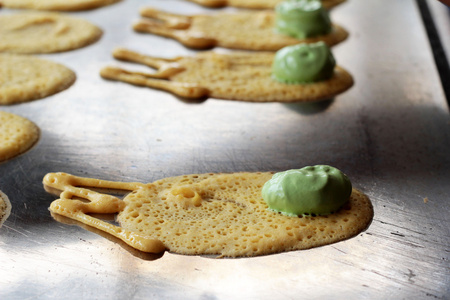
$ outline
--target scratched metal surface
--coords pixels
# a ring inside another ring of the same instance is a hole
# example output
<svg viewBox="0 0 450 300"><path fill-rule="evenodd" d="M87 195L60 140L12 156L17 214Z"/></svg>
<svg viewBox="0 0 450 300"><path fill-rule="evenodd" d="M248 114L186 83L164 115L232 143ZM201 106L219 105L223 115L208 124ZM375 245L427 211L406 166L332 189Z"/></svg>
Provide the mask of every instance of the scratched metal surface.
<svg viewBox="0 0 450 300"><path fill-rule="evenodd" d="M109 52L118 45L156 55L170 57L195 53L173 41L159 37L133 33L131 23L138 18L138 9L146 4L180 13L213 12L188 2L164 0L128 0L118 4L92 11L72 14L92 21L104 29L104 35L98 43L80 50L42 56L63 63L77 72L78 80L70 89L42 100L0 108L29 118L42 129L39 144L25 154L0 164L0 187L10 198L13 205L12 214L0 230L0 299L47 299L51 298L96 299L228 299L232 298L261 299L336 298L344 299L448 299L450 295L449 249L450 147L450 124L449 113L419 14L413 0L351 0L332 11L332 18L351 32L349 40L334 48L335 58L355 76L356 84L352 89L329 102L313 105L254 104L210 99L203 102L185 102L166 93L102 80L98 74L101 67L111 64L133 66L113 61ZM221 259L165 253L161 256L139 256L116 243L83 228L58 222L49 215L48 206L56 197L45 192L40 181L46 173L59 171L111 180L150 182L164 177L190 173L283 170L314 164L331 164L350 175L354 185L371 197L375 211L374 219L367 231L352 239L325 247L253 258ZM14 12L3 8L1 14Z"/></svg>

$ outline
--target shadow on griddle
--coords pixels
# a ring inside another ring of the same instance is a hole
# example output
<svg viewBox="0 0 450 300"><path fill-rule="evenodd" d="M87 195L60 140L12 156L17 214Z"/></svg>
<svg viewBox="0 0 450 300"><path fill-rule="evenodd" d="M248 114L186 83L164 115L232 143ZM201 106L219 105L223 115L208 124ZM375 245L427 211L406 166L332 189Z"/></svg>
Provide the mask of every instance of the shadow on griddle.
<svg viewBox="0 0 450 300"><path fill-rule="evenodd" d="M311 115L323 112L329 108L334 101L334 99L329 99L317 102L304 103L300 102L290 103L284 103L282 104L291 110L294 111L303 115Z"/></svg>
<svg viewBox="0 0 450 300"><path fill-rule="evenodd" d="M133 255L141 259L149 261L153 261L159 259L163 256L164 252L158 253L157 254L140 251L130 246L121 240L109 234L95 228L87 225L75 220L51 212L51 216L57 221L64 224L71 225L75 225L80 227L91 232L101 236L119 245ZM114 214L107 214L103 215L96 214L95 217L101 217L105 221L111 221L115 221Z"/></svg>
<svg viewBox="0 0 450 300"><path fill-rule="evenodd" d="M295 102L289 103L279 102L290 109L301 114L306 115L310 115L323 112L323 111L327 110L330 105L334 102L334 98L328 99L320 101L312 102ZM200 98L188 98L182 97L174 94L170 94L180 101L187 104L201 104L205 102L209 99L219 100L223 101L242 102L248 102L241 100L235 100L212 98L207 96ZM260 102L256 101L255 103L266 103L264 102ZM267 103L273 103L272 101Z"/></svg>
<svg viewBox="0 0 450 300"><path fill-rule="evenodd" d="M207 101L210 97L207 96L199 98L190 98L182 97L174 94L170 94L180 101L187 104L201 104Z"/></svg>
<svg viewBox="0 0 450 300"><path fill-rule="evenodd" d="M50 194L55 196L59 197L62 192L63 191L46 185L44 184L43 186L45 191Z"/></svg>

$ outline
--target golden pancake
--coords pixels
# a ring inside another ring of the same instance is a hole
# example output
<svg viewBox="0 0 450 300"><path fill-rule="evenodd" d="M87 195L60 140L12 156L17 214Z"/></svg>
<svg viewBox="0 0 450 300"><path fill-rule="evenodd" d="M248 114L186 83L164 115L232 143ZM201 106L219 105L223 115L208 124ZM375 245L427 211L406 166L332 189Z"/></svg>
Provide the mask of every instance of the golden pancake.
<svg viewBox="0 0 450 300"><path fill-rule="evenodd" d="M296 250L308 249L333 243L355 236L367 228L373 216L373 210L369 199L354 188L350 200L342 209L331 215L319 216L290 217L270 210L261 195L261 187L272 177L273 173L261 173L197 174L166 178L148 184L136 183L125 183L78 177L63 173L49 173L43 179L44 186L62 191L59 199L54 201L50 207L51 212L76 220L110 234L140 251L157 253L166 250L187 255L211 254L230 257L253 256ZM122 200L116 197L91 190L90 188L114 189L132 191ZM91 214L106 214L118 213L117 217L120 227L96 218Z"/></svg>
<svg viewBox="0 0 450 300"><path fill-rule="evenodd" d="M9 54L0 54L0 105L11 104L39 99L52 95L70 87L75 81L76 77L75 73L63 65L46 60L30 56Z"/></svg>
<svg viewBox="0 0 450 300"><path fill-rule="evenodd" d="M87 10L96 8L112 4L122 0L0 0L0 6L3 5L4 7L18 9L34 9L39 10L62 11L74 11Z"/></svg>
<svg viewBox="0 0 450 300"><path fill-rule="evenodd" d="M27 119L11 113L0 111L0 162L18 155L28 150L31 146L35 144L39 137L39 129L35 124Z"/></svg>
<svg viewBox="0 0 450 300"><path fill-rule="evenodd" d="M71 50L83 47L93 43L101 37L102 31L96 26L84 20L57 13L43 12L28 12L9 15L4 15L0 16L0 52L29 54L36 53L51 53Z"/></svg>
<svg viewBox="0 0 450 300"><path fill-rule="evenodd" d="M158 69L156 73L131 72L115 67L107 67L101 70L101 76L110 80L117 80L136 85L165 90L179 96L187 98L198 98L209 97L221 99L236 100L255 102L308 102L329 99L349 89L353 84L352 76L341 67L336 67L332 78L324 81L306 84L285 84L271 79L271 69L274 53L269 52L265 53L235 52L228 54L222 54L211 52L203 52L191 57L180 57L173 59L156 58L123 49L118 49L113 52L115 58L140 63Z"/></svg>
<svg viewBox="0 0 450 300"><path fill-rule="evenodd" d="M278 4L284 0L187 0L207 7L213 7L215 8L228 6L235 7L257 9L273 9ZM322 4L325 8L329 9L338 5L346 1L347 0L321 0Z"/></svg>
<svg viewBox="0 0 450 300"><path fill-rule="evenodd" d="M11 204L8 197L1 191L0 192L0 228L9 216L11 211Z"/></svg>
<svg viewBox="0 0 450 300"><path fill-rule="evenodd" d="M233 49L268 51L276 51L286 46L293 45L300 43L314 43L320 41L325 42L328 46L332 46L344 40L348 37L348 32L343 28L334 24L332 30L329 34L305 39L300 39L276 33L274 29L275 19L275 13L272 11L250 12L219 13L203 15L186 16L163 12L152 8L146 8L141 11L141 16L148 18L137 22L134 26L134 30L139 32L150 33L167 37L172 38L189 47L193 48L202 49L216 47L221 47Z"/></svg>

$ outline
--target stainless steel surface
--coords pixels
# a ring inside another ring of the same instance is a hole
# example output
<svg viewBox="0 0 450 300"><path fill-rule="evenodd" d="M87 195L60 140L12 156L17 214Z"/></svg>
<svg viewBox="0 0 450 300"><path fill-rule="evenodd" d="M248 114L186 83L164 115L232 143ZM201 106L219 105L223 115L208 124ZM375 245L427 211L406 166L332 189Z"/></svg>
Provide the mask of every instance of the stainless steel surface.
<svg viewBox="0 0 450 300"><path fill-rule="evenodd" d="M114 47L121 46L155 55L170 57L195 53L173 41L159 37L134 33L131 28L141 6L150 5L174 12L190 14L211 11L185 1L155 0L127 0L95 11L71 14L90 20L104 29L104 37L97 43L81 50L42 56L63 63L77 72L78 80L70 89L42 100L0 108L29 118L41 128L41 138L33 150L0 165L0 187L10 198L13 205L12 214L0 230L0 299L146 299L153 298L176 299L317 299L334 297L340 299L445 299L450 297L449 233L450 163L450 124L449 113L423 27L414 0L351 0L332 11L332 18L352 33L348 40L334 48L335 58L355 76L356 85L332 101L315 105L243 103L211 99L203 102L186 102L163 92L102 80L98 75L101 67L111 64L139 68L130 64L115 62L110 54ZM338 167L349 175L354 185L371 197L375 211L374 219L367 231L352 239L325 247L252 258L222 259L166 253L161 257L138 257L120 245L84 229L55 221L49 214L48 206L56 197L45 192L40 181L47 172L63 171L77 175L120 181L150 182L163 177L190 173L281 170L296 168L313 164L328 164ZM14 11L3 9L2 14Z"/></svg>
<svg viewBox="0 0 450 300"><path fill-rule="evenodd" d="M448 60L450 57L450 6L446 5L441 2L433 0L428 0L427 2L430 8L431 13L435 22L438 33L439 34L443 49L446 54Z"/></svg>

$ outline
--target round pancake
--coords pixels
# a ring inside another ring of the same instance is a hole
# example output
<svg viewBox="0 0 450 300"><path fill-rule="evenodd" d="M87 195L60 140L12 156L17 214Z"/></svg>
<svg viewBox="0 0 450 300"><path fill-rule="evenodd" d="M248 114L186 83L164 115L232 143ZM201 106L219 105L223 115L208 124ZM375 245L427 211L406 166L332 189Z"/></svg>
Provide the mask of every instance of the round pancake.
<svg viewBox="0 0 450 300"><path fill-rule="evenodd" d="M51 204L50 211L78 221L110 234L141 251L158 253L166 249L178 253L191 255L204 254L213 254L230 257L263 255L287 251L308 249L337 242L353 237L367 228L373 218L373 210L370 199L354 188L349 201L337 212L324 216L307 216L291 217L270 210L261 195L261 187L272 177L273 173L263 173L196 174L165 178L148 184L135 183L125 183L78 177L63 173L49 173L43 179L44 186L62 191L60 198ZM132 191L122 200L115 197L88 189L90 188L116 189ZM118 213L117 220L121 226L119 227L96 218L92 214Z"/></svg>
<svg viewBox="0 0 450 300"><path fill-rule="evenodd" d="M215 254L232 257L241 256L252 256L296 250L302 250L334 243L358 234L367 227L372 217L372 212L369 199L355 189L347 206L334 214L323 216L290 217L269 210L261 195L261 186L272 177L272 173L237 173L233 174L211 174L189 175L160 180L124 198L126 209L118 214L117 220L123 228L159 239L171 251L184 254Z"/></svg>
<svg viewBox="0 0 450 300"><path fill-rule="evenodd" d="M330 99L350 88L353 84L353 77L342 67L336 67L333 76L327 80L305 84L288 84L279 82L271 78L271 70L274 53L270 52L234 52L226 54L221 54L213 52L204 52L198 53L194 56L180 57L173 59L164 59L147 56L123 49L118 49L113 53L116 58L143 64L158 69L156 73L131 72L118 68L107 67L101 70L101 76L107 79L123 81L132 84L165 90L182 97L191 98L200 98L209 97L221 99L255 102L310 102Z"/></svg>
<svg viewBox="0 0 450 300"><path fill-rule="evenodd" d="M96 8L112 4L122 0L0 0L0 6L3 5L4 7L18 9L34 9L39 10L62 11L74 11L87 10Z"/></svg>
<svg viewBox="0 0 450 300"><path fill-rule="evenodd" d="M75 73L66 67L60 64L30 56L10 54L0 54L0 105L5 105L29 101L42 98L54 94L67 88L73 84L76 78Z"/></svg>
<svg viewBox="0 0 450 300"><path fill-rule="evenodd" d="M0 228L9 216L11 211L11 204L8 197L1 191L0 192Z"/></svg>
<svg viewBox="0 0 450 300"><path fill-rule="evenodd" d="M0 16L0 34L1 38L0 47L0 52L29 54L38 53L51 53L71 50L83 47L95 42L101 37L102 33L101 29L85 20L61 14L48 12L25 12L8 15L4 15Z"/></svg>
<svg viewBox="0 0 450 300"><path fill-rule="evenodd" d="M39 128L32 122L27 119L20 116L2 111L0 111L0 162L16 156L26 151L35 144L39 137Z"/></svg>

